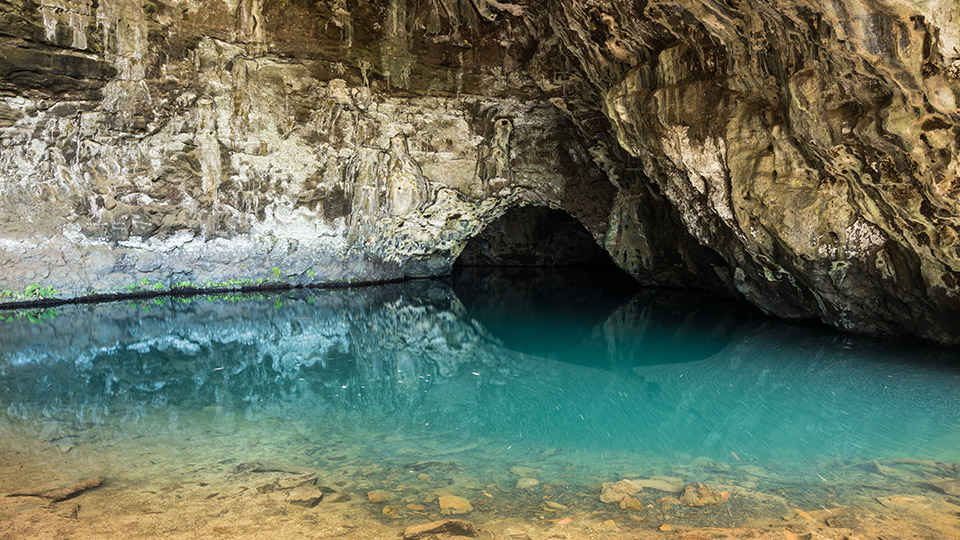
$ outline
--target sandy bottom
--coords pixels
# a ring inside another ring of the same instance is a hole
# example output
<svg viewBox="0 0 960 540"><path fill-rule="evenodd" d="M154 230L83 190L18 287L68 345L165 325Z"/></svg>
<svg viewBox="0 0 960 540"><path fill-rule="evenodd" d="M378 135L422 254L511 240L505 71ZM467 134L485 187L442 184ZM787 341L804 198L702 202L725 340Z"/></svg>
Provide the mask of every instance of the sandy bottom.
<svg viewBox="0 0 960 540"><path fill-rule="evenodd" d="M169 419L155 425L140 420L136 433L104 425L56 426L38 438L36 425L20 430L8 425L0 438L0 538L185 538L230 537L283 538L397 538L408 526L454 518L470 520L481 530L476 537L514 540L560 538L676 538L943 539L960 538L960 464L900 458L863 462L821 464L816 474L800 474L778 463L742 462L734 455L725 464L699 457L666 470L645 470L633 461L603 464L606 469L622 471L602 481L613 482L626 478L648 483L653 473L667 477L633 495L634 502L601 503L601 482L577 484L565 481L562 473L590 467L560 453L522 461L499 460L501 470L470 472L463 466L483 445L436 449L394 434L370 432L318 441L279 419L235 431L225 430L222 416L210 423L199 416L183 422L175 437L162 429ZM677 486L698 480L727 500L701 507L681 503ZM440 498L453 495L461 513L441 512ZM68 498L57 500L79 483L78 490Z"/></svg>

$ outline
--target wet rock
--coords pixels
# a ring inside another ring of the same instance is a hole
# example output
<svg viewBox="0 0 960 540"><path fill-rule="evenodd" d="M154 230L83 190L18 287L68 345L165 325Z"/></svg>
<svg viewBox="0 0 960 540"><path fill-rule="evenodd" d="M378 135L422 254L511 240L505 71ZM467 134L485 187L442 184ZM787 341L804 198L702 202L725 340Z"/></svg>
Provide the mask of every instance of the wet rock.
<svg viewBox="0 0 960 540"><path fill-rule="evenodd" d="M610 504L614 503L618 504L627 496L632 496L643 490L642 486L633 480L625 479L617 482L609 483L602 483L602 487L600 497L601 502Z"/></svg>
<svg viewBox="0 0 960 540"><path fill-rule="evenodd" d="M540 484L539 480L532 478L520 478L515 485L516 489L523 489L527 490L532 489L536 487Z"/></svg>
<svg viewBox="0 0 960 540"><path fill-rule="evenodd" d="M312 508L318 505L322 500L324 495L322 491L311 485L300 485L287 490L286 501L291 504L308 508Z"/></svg>
<svg viewBox="0 0 960 540"><path fill-rule="evenodd" d="M683 492L684 486L682 479L674 477L655 476L643 479L636 479L633 481L645 489L649 489L671 493L678 493Z"/></svg>
<svg viewBox="0 0 960 540"><path fill-rule="evenodd" d="M642 512L644 508L643 504L639 501L628 495L629 496L624 496L619 505L622 510L626 510L638 512Z"/></svg>
<svg viewBox="0 0 960 540"><path fill-rule="evenodd" d="M547 500L541 503L541 508L548 511L555 511L553 512L562 511L568 511L569 507L560 503L551 500Z"/></svg>
<svg viewBox="0 0 960 540"><path fill-rule="evenodd" d="M368 492L366 496L368 500L372 503L376 504L380 504L386 502L391 498L390 494L384 491L380 490L374 490Z"/></svg>
<svg viewBox="0 0 960 540"><path fill-rule="evenodd" d="M568 211L599 239L621 267L648 284L701 286L740 296L784 318L815 317L863 332L912 334L955 343L960 337L958 259L957 110L958 42L955 0L814 3L789 0L675 2L608 0L600 7L569 1L545 10L492 1L446 2L408 11L404 3L378 2L347 12L344 48L319 46L316 21L329 18L328 2L298 3L298 15L277 25L272 3L212 3L199 10L150 4L149 8L99 8L78 28L75 7L51 9L45 2L4 2L0 26L6 40L0 72L4 196L0 202L0 289L24 291L38 274L61 295L122 291L142 277L152 283L274 279L302 283L444 274L467 241L505 210L533 201ZM584 91L558 95L552 57L573 59L564 79ZM462 41L442 31L469 27L476 39ZM444 58L453 42L468 62ZM404 51L377 60L366 55L399 47ZM401 18L409 28L397 36L388 31ZM777 58L757 61L757 51L769 51Z"/></svg>
<svg viewBox="0 0 960 540"><path fill-rule="evenodd" d="M307 484L315 484L317 480L317 475L313 473L284 477L278 480L276 484L276 489L284 490L293 488Z"/></svg>
<svg viewBox="0 0 960 540"><path fill-rule="evenodd" d="M928 480L926 483L936 490L951 496L960 497L960 478L951 478L947 479L942 479Z"/></svg>
<svg viewBox="0 0 960 540"><path fill-rule="evenodd" d="M510 468L510 472L515 475L520 477L535 478L539 476L541 469L534 468L522 466L515 466Z"/></svg>
<svg viewBox="0 0 960 540"><path fill-rule="evenodd" d="M712 490L705 485L697 482L693 482L686 485L679 499L682 504L693 507L702 507L712 505L719 504L725 500L722 493Z"/></svg>
<svg viewBox="0 0 960 540"><path fill-rule="evenodd" d="M451 495L443 495L438 498L438 503L441 510L441 514L458 514L467 513L473 510L473 508L469 500L462 497Z"/></svg>
<svg viewBox="0 0 960 540"><path fill-rule="evenodd" d="M516 528L511 527L503 530L502 534L503 540L531 540L530 535L526 531Z"/></svg>
<svg viewBox="0 0 960 540"><path fill-rule="evenodd" d="M678 498L672 497L661 497L655 500L657 508L661 511L667 511L673 506L682 504Z"/></svg>
<svg viewBox="0 0 960 540"><path fill-rule="evenodd" d="M398 507L391 505L385 505L382 509L382 514L395 519L400 519L401 517L400 512Z"/></svg>
<svg viewBox="0 0 960 540"><path fill-rule="evenodd" d="M408 527L403 531L402 536L403 540L419 540L427 537L431 535L444 534L467 537L475 537L479 534L479 530L475 524L469 521L461 519L451 519L436 521Z"/></svg>
<svg viewBox="0 0 960 540"><path fill-rule="evenodd" d="M93 477L73 484L68 486L64 486L31 490L13 492L6 495L8 497L35 497L49 500L55 502L66 500L77 496L86 491L99 487L103 482L102 477Z"/></svg>

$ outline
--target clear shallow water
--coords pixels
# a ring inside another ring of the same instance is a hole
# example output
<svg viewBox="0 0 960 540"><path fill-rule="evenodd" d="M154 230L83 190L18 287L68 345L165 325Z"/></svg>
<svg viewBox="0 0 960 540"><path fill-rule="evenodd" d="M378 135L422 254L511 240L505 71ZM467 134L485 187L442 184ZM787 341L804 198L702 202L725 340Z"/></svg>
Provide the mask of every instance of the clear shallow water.
<svg viewBox="0 0 960 540"><path fill-rule="evenodd" d="M56 447L80 469L97 455L109 455L109 476L162 485L188 468L229 475L251 462L283 463L286 471L315 471L327 489L352 494L355 501L372 488L390 490L400 502L428 504L444 491L470 498L477 506L472 519L505 515L544 519L543 496L583 512L623 512L597 500L601 483L625 477L666 476L742 488L722 512L705 509L677 515L691 523L734 526L796 506L813 508L850 503L918 485L941 470L890 470L899 458L960 463L960 364L955 351L841 335L816 326L792 325L766 319L743 306L679 292L631 291L606 280L594 283L575 273L462 269L452 282L424 281L359 289L172 299L68 307L0 323L0 439L5 447L29 453L35 442ZM529 490L517 489L516 466L534 468L541 485ZM646 503L667 494L648 490ZM369 514L385 519L375 504ZM651 503L648 513L664 512Z"/></svg>

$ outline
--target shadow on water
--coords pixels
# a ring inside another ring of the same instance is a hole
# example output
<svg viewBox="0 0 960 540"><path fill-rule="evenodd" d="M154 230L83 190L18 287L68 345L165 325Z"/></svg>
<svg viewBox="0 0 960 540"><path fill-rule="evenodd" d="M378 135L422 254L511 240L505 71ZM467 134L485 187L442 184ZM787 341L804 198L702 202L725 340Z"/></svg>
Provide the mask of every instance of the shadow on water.
<svg viewBox="0 0 960 540"><path fill-rule="evenodd" d="M763 324L767 319L751 306L696 291L641 287L617 268L585 266L544 268L531 267L457 266L451 276L452 287L472 318L478 321L506 347L524 353L585 366L610 369L629 369L636 366L686 362L704 359L722 350L737 332Z"/></svg>

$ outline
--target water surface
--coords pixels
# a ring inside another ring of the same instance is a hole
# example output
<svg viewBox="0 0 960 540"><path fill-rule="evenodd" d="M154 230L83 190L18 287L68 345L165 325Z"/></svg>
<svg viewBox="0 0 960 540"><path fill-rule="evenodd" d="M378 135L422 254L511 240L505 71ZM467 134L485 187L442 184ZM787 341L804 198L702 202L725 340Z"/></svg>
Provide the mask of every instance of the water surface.
<svg viewBox="0 0 960 540"><path fill-rule="evenodd" d="M316 473L328 508L349 508L350 519L397 527L439 517L438 495L451 494L468 498L474 508L466 517L482 523L506 519L545 525L570 516L646 531L667 522L698 526L740 527L782 517L801 507L809 511L872 503L894 493L949 497L924 482L947 477L960 456L960 370L953 350L846 336L815 326L771 321L742 305L674 291L629 290L568 272L462 270L449 281L422 281L357 289L163 299L58 308L50 312L18 313L0 327L0 446L20 462L56 460L60 479L98 473L119 497L176 495L179 501L226 501L239 496L262 502L282 489L264 486L290 475ZM726 490L732 497L721 505L693 508L671 502L679 493L647 489L637 496L645 508L632 510L599 502L600 483L663 476ZM0 491L11 492L18 475L8 467L0 472ZM390 494L386 502L369 503L366 493L377 489ZM538 486L517 488L520 477L536 477ZM543 506L546 500L562 504L566 510ZM202 522L196 528L230 527ZM148 512L167 512L151 503Z"/></svg>

